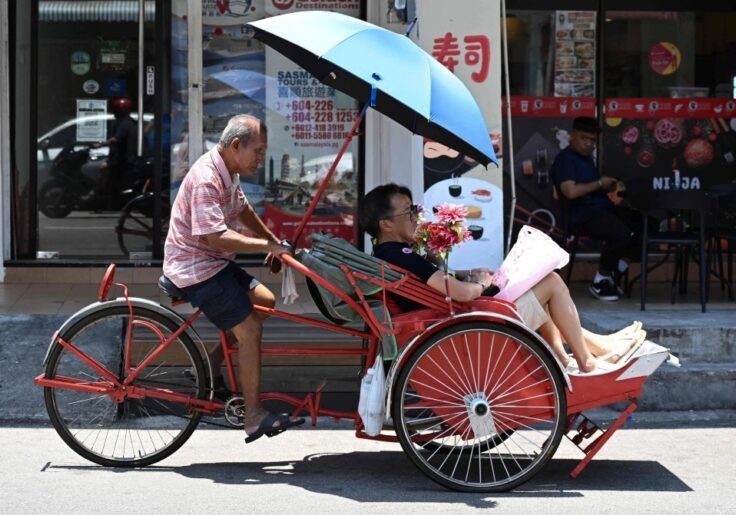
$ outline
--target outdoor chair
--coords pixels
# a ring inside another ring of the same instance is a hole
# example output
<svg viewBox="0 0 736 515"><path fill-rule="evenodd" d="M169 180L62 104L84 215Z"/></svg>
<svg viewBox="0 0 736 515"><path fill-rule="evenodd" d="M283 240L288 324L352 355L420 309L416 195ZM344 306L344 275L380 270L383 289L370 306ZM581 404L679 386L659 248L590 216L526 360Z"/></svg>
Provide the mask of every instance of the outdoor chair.
<svg viewBox="0 0 736 515"><path fill-rule="evenodd" d="M691 254L696 255L699 271L699 298L702 312L706 312L708 267L706 249L707 217L717 206L717 197L709 192L698 190L660 190L629 195L631 206L642 212L643 221L640 294L641 310L645 310L646 305L648 273L653 269L649 267L649 252L652 247L659 249L662 245L666 245L668 254L674 250L675 264L671 285L670 300L674 305L678 286L680 293L685 293L688 277L687 271ZM647 221L649 216L662 215L663 212L666 218L666 231L658 232L650 232Z"/></svg>

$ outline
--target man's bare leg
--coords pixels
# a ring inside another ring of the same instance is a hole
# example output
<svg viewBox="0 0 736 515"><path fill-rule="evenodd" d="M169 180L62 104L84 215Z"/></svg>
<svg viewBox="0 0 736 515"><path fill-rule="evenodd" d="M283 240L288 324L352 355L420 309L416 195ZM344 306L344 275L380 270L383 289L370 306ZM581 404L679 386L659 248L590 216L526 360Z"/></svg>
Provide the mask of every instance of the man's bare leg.
<svg viewBox="0 0 736 515"><path fill-rule="evenodd" d="M261 422L269 413L261 406L260 395L261 359L261 350L263 323L269 316L254 311L242 322L233 328L232 331L238 341L238 363L239 377L245 405L245 429L247 434L251 434L257 430ZM260 284L248 292L252 303L263 307L273 308L275 304L275 298L272 292L264 286ZM298 416L291 419L297 420ZM277 422L274 427L279 427Z"/></svg>

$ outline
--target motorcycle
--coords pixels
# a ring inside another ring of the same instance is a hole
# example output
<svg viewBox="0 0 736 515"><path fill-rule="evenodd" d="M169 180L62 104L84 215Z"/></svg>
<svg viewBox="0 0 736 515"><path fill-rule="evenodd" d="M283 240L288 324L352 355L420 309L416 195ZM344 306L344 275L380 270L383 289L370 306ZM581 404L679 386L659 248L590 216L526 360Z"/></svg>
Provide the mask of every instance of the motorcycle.
<svg viewBox="0 0 736 515"><path fill-rule="evenodd" d="M50 178L43 183L38 194L38 208L48 218L64 218L74 210L121 210L131 199L140 194L147 177L152 175L153 163L151 158L144 158L130 170L123 173L110 168L104 168L100 165L93 168L96 174L110 174L103 190L95 179L83 171L91 161L96 161L90 155L91 144L75 143L64 147L53 160L49 169Z"/></svg>

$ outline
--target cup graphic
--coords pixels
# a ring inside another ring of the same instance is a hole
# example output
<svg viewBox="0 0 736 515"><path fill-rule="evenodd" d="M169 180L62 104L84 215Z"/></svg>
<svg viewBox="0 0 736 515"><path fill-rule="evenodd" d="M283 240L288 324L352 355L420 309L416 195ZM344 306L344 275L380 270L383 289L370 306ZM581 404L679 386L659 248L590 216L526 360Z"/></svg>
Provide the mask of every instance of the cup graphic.
<svg viewBox="0 0 736 515"><path fill-rule="evenodd" d="M484 230L482 226L473 224L468 227L468 229L470 232L473 239L473 240L477 240L481 238Z"/></svg>
<svg viewBox="0 0 736 515"><path fill-rule="evenodd" d="M521 111L525 113L526 112L528 111L528 100L521 100L520 104L521 108Z"/></svg>
<svg viewBox="0 0 736 515"><path fill-rule="evenodd" d="M534 169L532 160L528 159L523 161L522 162L522 173L523 175L528 177L533 175L534 173Z"/></svg>
<svg viewBox="0 0 736 515"><path fill-rule="evenodd" d="M449 186L449 194L453 197L458 197L461 195L462 189L461 185L455 184Z"/></svg>

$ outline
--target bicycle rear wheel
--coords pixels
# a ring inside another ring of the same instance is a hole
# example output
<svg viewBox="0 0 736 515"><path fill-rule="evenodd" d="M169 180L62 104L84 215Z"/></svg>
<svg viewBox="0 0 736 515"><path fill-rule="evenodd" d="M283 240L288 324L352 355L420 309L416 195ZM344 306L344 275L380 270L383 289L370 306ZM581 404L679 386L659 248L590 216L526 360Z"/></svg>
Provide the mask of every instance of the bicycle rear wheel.
<svg viewBox="0 0 736 515"><path fill-rule="evenodd" d="M138 399L127 396L118 403L110 393L88 393L60 387L45 387L44 392L46 407L52 423L63 440L79 455L102 466L121 467L138 467L152 464L172 454L190 437L201 417L201 412L191 411L184 402L161 399L156 392L168 391L199 399L206 398L206 376L201 356L189 335L182 333L140 373L130 386L147 389ZM124 350L128 329L129 312L126 305L101 310L83 318L59 336L99 363L121 380L126 376ZM176 322L156 312L136 307L130 350L130 364L133 369L146 358L161 341L157 330L167 338L178 328ZM57 342L50 352L45 372L46 378L67 378L100 386L110 385L99 373Z"/></svg>
<svg viewBox="0 0 736 515"><path fill-rule="evenodd" d="M509 490L528 480L546 464L556 450L564 431L566 399L562 378L552 358L532 339L517 331L502 325L484 322L471 322L450 327L430 337L415 350L402 368L393 391L392 414L396 431L403 449L414 464L429 478L449 489L474 492L496 492Z"/></svg>

